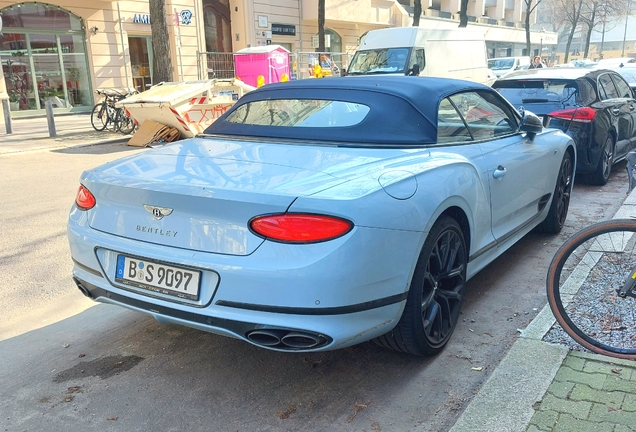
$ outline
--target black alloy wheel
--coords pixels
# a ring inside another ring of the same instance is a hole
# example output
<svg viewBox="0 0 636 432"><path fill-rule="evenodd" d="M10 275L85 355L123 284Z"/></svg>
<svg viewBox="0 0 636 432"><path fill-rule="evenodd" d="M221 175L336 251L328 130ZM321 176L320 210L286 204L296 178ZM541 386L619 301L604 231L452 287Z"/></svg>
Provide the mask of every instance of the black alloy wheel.
<svg viewBox="0 0 636 432"><path fill-rule="evenodd" d="M455 220L447 216L442 216L433 226L424 244L414 273L403 314L397 326L390 332L376 339L375 342L382 346L414 355L434 355L440 352L449 340L458 321L465 290L467 259L466 245L462 230Z"/></svg>
<svg viewBox="0 0 636 432"><path fill-rule="evenodd" d="M541 231L550 234L555 234L560 232L565 223L568 212L570 200L573 175L574 169L571 155L566 151L561 163L556 182L553 199L547 216L540 226Z"/></svg>
<svg viewBox="0 0 636 432"><path fill-rule="evenodd" d="M591 175L591 183L597 185L604 185L608 182L612 168L614 157L614 149L615 145L612 137L608 136L604 144L599 162L598 163L596 171Z"/></svg>

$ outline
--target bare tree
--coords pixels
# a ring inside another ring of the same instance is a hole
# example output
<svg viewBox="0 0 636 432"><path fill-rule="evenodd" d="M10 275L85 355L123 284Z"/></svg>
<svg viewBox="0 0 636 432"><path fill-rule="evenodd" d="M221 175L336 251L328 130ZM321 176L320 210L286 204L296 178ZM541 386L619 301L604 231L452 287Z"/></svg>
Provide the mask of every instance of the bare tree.
<svg viewBox="0 0 636 432"><path fill-rule="evenodd" d="M169 82L173 80L172 65L170 51L170 45L165 10L165 0L149 0L149 8L151 23L152 46L153 52L153 83L156 84L160 82Z"/></svg>
<svg viewBox="0 0 636 432"><path fill-rule="evenodd" d="M420 18L422 11L422 9L421 0L414 0L414 11L413 26L415 27L419 27Z"/></svg>
<svg viewBox="0 0 636 432"><path fill-rule="evenodd" d="M561 0L544 0L543 3L541 13L545 16L550 17L550 21L544 23L550 26L552 31L560 35L568 28L568 23L565 10L564 9L564 2Z"/></svg>
<svg viewBox="0 0 636 432"><path fill-rule="evenodd" d="M523 0L525 4L526 8L525 24L526 42L526 49L527 55L530 55L531 48L530 29L530 18L532 14L538 6L543 0Z"/></svg>
<svg viewBox="0 0 636 432"><path fill-rule="evenodd" d="M460 22L459 27L467 27L468 22L467 9L468 4L468 0L461 0L459 14L460 12Z"/></svg>
<svg viewBox="0 0 636 432"><path fill-rule="evenodd" d="M628 2L624 0L584 0L580 17L580 21L585 27L586 32L585 39L584 58L588 58L591 36L594 29L599 25L606 24L609 18L611 23L614 18L626 16L628 12Z"/></svg>
<svg viewBox="0 0 636 432"><path fill-rule="evenodd" d="M594 28L598 23L597 18L597 14L599 11L600 6L600 2L596 1L584 2L584 7L588 9L587 13L582 13L580 19L586 28L586 32L584 54L584 58L588 58L590 41L592 32Z"/></svg>
<svg viewBox="0 0 636 432"><path fill-rule="evenodd" d="M573 38L579 24L580 17L583 4L583 0L559 0L563 5L563 9L565 12L565 16L568 23L569 31L567 39L565 52L564 63L568 63L570 49Z"/></svg>
<svg viewBox="0 0 636 432"><path fill-rule="evenodd" d="M319 43L318 52L325 52L325 0L318 0L318 35Z"/></svg>

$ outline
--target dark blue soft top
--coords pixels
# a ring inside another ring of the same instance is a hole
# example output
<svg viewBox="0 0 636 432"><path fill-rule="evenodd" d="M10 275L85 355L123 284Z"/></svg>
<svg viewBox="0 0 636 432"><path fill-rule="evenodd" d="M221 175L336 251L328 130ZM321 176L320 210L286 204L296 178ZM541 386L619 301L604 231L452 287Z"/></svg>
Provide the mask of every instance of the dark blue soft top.
<svg viewBox="0 0 636 432"><path fill-rule="evenodd" d="M476 90L494 92L490 87L475 82L443 78L395 76L361 76L355 77L308 79L267 85L246 94L226 113L205 130L204 134L215 134L269 138L329 141L336 143L349 143L383 145L422 145L435 143L437 139L437 118L439 102L448 95L463 91ZM370 110L364 120L354 126L334 127L295 127L250 125L228 122L224 119L240 106L256 100L290 99L333 100L358 103L368 106Z"/></svg>

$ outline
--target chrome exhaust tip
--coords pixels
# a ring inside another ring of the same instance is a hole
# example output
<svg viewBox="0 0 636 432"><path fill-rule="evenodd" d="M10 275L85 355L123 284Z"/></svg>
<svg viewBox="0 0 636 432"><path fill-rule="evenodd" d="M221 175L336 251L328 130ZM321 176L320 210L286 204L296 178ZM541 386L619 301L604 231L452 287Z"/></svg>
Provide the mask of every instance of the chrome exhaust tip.
<svg viewBox="0 0 636 432"><path fill-rule="evenodd" d="M249 333L247 336L248 339L255 344L264 346L271 347L279 345L281 341L280 337L273 331L265 330L257 330Z"/></svg>
<svg viewBox="0 0 636 432"><path fill-rule="evenodd" d="M83 295L87 297L87 298L94 299L93 295L91 293L77 278L73 278L73 280L75 283L77 287Z"/></svg>
<svg viewBox="0 0 636 432"><path fill-rule="evenodd" d="M317 336L309 334L297 332L291 332L281 338L281 342L286 346L296 349L306 349L315 347L321 343L321 339Z"/></svg>
<svg viewBox="0 0 636 432"><path fill-rule="evenodd" d="M282 350L293 351L318 348L331 342L331 338L323 335L300 330L284 329L270 329L260 328L245 334L248 340L256 345Z"/></svg>

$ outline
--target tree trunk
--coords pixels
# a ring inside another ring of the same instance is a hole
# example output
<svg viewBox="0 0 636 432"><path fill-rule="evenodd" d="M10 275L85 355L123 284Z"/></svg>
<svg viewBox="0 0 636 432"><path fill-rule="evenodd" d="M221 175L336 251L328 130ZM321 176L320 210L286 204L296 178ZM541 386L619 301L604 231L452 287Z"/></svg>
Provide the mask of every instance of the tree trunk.
<svg viewBox="0 0 636 432"><path fill-rule="evenodd" d="M422 9L421 0L414 0L414 11L413 26L415 27L419 27L420 18L422 11Z"/></svg>
<svg viewBox="0 0 636 432"><path fill-rule="evenodd" d="M533 0L525 0L524 2L526 5L525 27L526 45L526 55L532 57L534 56L531 52L531 48L530 25L530 17L532 10L532 4Z"/></svg>
<svg viewBox="0 0 636 432"><path fill-rule="evenodd" d="M572 3L572 22L571 20L572 27L568 36L565 53L564 64L568 62L571 45L578 23L580 17L583 0L579 0L578 5Z"/></svg>
<svg viewBox="0 0 636 432"><path fill-rule="evenodd" d="M461 0L460 7L460 22L459 26L460 28L465 27L463 28L467 27L468 22L467 9L468 4L468 0Z"/></svg>
<svg viewBox="0 0 636 432"><path fill-rule="evenodd" d="M153 55L153 84L157 84L161 82L168 82L173 81L173 75L170 50L170 44L165 12L165 0L149 0L149 8L151 24L152 45Z"/></svg>
<svg viewBox="0 0 636 432"><path fill-rule="evenodd" d="M592 12L592 14L588 26L584 51L584 57L582 58L588 58L589 49L592 31L596 23L595 19L596 11L596 7L595 7ZM595 5L596 6L596 2Z"/></svg>
<svg viewBox="0 0 636 432"><path fill-rule="evenodd" d="M318 52L325 52L325 0L318 0L318 31L319 43Z"/></svg>
<svg viewBox="0 0 636 432"><path fill-rule="evenodd" d="M573 37L576 30L576 26L573 26L568 37L568 39L566 45L564 61L564 64L568 63L570 49Z"/></svg>

